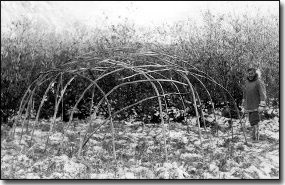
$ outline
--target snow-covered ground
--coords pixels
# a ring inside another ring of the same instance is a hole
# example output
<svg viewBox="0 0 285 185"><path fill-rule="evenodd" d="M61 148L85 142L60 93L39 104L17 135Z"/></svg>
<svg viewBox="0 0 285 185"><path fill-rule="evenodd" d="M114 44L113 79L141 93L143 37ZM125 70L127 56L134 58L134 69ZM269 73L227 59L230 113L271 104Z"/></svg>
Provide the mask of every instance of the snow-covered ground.
<svg viewBox="0 0 285 185"><path fill-rule="evenodd" d="M165 124L166 136L167 160L165 150L163 130L162 125L144 125L140 122L131 121L115 122L115 136L116 162L114 161L111 129L109 124L103 125L91 138L82 150L81 157L78 157L78 147L87 130L89 134L103 123L102 119L93 120L90 128L88 123L78 121L76 128L71 127L50 133L49 141L46 145L46 139L49 133L42 127L37 127L34 133L33 143L31 141L30 132L24 134L19 145L21 129L17 127L14 141L8 137L1 139L1 178L24 179L96 179L156 179L160 178L167 179L279 179L279 117L269 120L263 120L260 124L260 141L255 143L250 139L250 127L248 122L243 119L247 138L246 143L239 120L234 120L232 134L230 129L219 130L218 135L209 129L201 128L201 141L199 137L199 132L194 119L190 120L188 127L179 123L173 123ZM226 118L217 117L219 125L226 126ZM49 125L42 121L41 125Z"/></svg>

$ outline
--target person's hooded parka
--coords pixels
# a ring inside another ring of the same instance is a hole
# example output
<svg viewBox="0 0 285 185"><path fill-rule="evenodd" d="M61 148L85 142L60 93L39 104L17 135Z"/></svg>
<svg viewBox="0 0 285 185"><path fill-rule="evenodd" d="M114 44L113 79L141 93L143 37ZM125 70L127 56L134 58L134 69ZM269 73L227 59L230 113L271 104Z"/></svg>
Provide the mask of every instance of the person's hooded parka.
<svg viewBox="0 0 285 185"><path fill-rule="evenodd" d="M248 77L246 80L244 88L244 94L243 92L245 103L244 105L246 110L254 110L258 109L259 106L261 101L265 101L266 99L266 92L264 83L261 81L260 77L260 73L257 72L254 78L251 81Z"/></svg>

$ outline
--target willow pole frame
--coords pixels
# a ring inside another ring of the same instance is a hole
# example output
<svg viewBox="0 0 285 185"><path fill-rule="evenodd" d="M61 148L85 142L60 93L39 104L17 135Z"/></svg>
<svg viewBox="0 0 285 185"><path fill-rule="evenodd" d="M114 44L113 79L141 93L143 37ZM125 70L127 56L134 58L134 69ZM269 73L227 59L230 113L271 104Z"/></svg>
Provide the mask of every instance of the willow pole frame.
<svg viewBox="0 0 285 185"><path fill-rule="evenodd" d="M73 74L72 78L84 77L92 83L84 90L75 104L72 109L66 129L68 129L72 121L74 112L80 102L84 97L85 93L91 88L92 94L91 100L90 113L92 112L93 103L95 89L98 89L103 97L98 103L94 112L97 114L99 108L105 100L107 103L109 116L104 123L110 123L112 135L113 154L116 162L115 139L115 133L113 120L115 115L137 104L128 105L116 112L112 112L110 100L107 95L109 95L120 87L130 84L150 83L155 95L149 98L146 98L139 102L147 101L151 99L156 99L158 103L164 141L165 162L168 158L166 140L167 139L163 115L163 99L164 97L167 112L166 95L175 95L179 96L184 108L186 108L182 94L185 94L192 98L194 103L195 111L197 117L199 137L202 144L202 140L199 119L199 113L196 102L197 98L201 105L199 94L193 86L189 76L192 76L197 79L204 89L212 102L212 99L209 92L203 83L199 78L204 78L208 79L215 84L217 84L221 87L228 93L228 91L206 74L177 57L159 53L150 52L140 54L138 55L153 57L160 59L161 63L139 60L144 65L134 65L135 59L131 58L131 60L127 62L113 59L107 59L103 60L96 58L78 60L61 66L67 67L64 69L53 69L41 74L37 82L43 83L43 79L49 75L54 75L50 78L54 78L55 74L61 75L58 83L57 90L58 91L60 85L61 93L59 99L57 99L57 91L55 95L55 109L49 133L47 139L46 148L48 143L49 138L54 126L57 113L61 102L61 113L63 110L63 103L64 93L69 83L63 88L62 76L67 73ZM104 92L97 82L107 76L113 74L122 72L124 70L130 70L133 74L122 78L123 82L114 87L108 92ZM29 108L35 89L41 85L36 84L36 86L33 90L31 84L22 99L19 113L23 111L27 104ZM57 76L49 85L41 101L33 127L31 138L31 142L33 139L35 126L38 122L40 112L43 105L45 97L54 82L57 81ZM86 131L85 135L80 141L78 153L79 158L82 150L94 132L90 134ZM179 77L173 80L163 75L162 71L174 71ZM72 65L82 63L92 62L96 67L84 67L73 69ZM99 71L95 79L88 78L85 74L81 74L88 70ZM170 93L165 92L164 82L169 83L175 87L169 91ZM182 62L184 65L169 61L165 58L161 58L158 56L164 56L172 58L176 61ZM178 85L179 84L190 89L185 88L185 93L180 92ZM132 80L137 75L144 77L146 79L140 80ZM124 82L126 80L130 80L130 82ZM212 103L213 110L214 110L214 104ZM158 77L154 74L160 75Z"/></svg>

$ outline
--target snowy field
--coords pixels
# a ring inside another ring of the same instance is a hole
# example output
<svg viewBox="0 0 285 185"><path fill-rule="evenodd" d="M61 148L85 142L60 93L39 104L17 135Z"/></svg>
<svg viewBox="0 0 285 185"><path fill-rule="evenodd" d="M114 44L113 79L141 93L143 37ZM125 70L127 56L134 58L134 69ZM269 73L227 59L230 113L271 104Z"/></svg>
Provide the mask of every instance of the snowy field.
<svg viewBox="0 0 285 185"><path fill-rule="evenodd" d="M273 119L263 120L260 124L260 142L254 143L250 138L249 124L244 118L245 130L248 139L246 144L239 120L234 120L233 127L233 135L230 129L223 129L214 134L208 126L206 130L201 128L202 137L200 141L195 118L189 119L189 126L171 122L165 125L167 136L167 162L165 158L164 143L162 132L162 125L144 124L134 121L115 122L116 163L113 157L112 138L109 124L103 125L100 130L93 135L82 150L82 155L78 158L78 146L86 131L90 133L105 120L99 119L93 120L91 125L82 121L77 121L77 126L65 129L65 134L62 134L64 123L58 122L55 129L56 131L51 134L49 144L45 145L49 121L42 121L34 133L33 143L29 134L23 136L19 145L21 126L16 128L15 140L11 140L7 137L1 139L1 178L6 179L279 179L279 117ZM226 126L227 118L217 117L220 126Z"/></svg>

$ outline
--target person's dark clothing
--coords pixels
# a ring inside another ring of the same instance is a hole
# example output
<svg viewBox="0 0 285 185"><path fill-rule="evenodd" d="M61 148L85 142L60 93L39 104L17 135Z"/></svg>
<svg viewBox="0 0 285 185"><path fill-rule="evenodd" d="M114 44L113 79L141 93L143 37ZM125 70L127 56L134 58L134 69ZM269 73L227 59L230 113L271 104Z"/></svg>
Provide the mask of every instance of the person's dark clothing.
<svg viewBox="0 0 285 185"><path fill-rule="evenodd" d="M249 112L249 121L251 126L257 125L258 124L260 120L260 116L258 111L253 111L255 112Z"/></svg>
<svg viewBox="0 0 285 185"><path fill-rule="evenodd" d="M257 75L256 76L253 80L251 80L247 79L245 84L244 91L244 95L245 105L244 105L246 110L253 110L258 109L260 102L261 101L265 101L266 99L266 92L264 83L259 79Z"/></svg>

